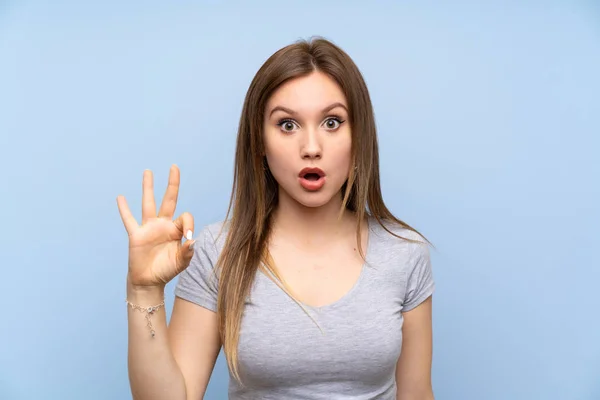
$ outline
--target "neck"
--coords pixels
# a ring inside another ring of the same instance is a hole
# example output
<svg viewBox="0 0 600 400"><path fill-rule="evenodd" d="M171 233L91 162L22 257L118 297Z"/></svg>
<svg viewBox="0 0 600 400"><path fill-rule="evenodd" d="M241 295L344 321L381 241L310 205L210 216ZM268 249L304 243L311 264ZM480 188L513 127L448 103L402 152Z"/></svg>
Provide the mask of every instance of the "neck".
<svg viewBox="0 0 600 400"><path fill-rule="evenodd" d="M339 211L342 205L342 201L341 196L334 196L329 203L319 207L307 207L286 196L280 196L278 206L273 215L273 227L274 231L288 233L305 238L311 238L311 241L317 241L341 234L345 234L348 230L354 228L356 221L353 213L349 211L345 211L339 219Z"/></svg>

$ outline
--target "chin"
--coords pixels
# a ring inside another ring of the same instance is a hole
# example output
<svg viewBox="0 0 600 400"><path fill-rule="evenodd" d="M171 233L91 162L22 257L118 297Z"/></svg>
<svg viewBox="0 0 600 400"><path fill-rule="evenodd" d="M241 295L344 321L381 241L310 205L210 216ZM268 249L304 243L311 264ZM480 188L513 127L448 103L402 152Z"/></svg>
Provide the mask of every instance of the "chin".
<svg viewBox="0 0 600 400"><path fill-rule="evenodd" d="M305 207L310 208L318 208L326 205L330 203L340 192L331 193L328 191L324 191L322 192L307 192L295 193L292 197L293 200Z"/></svg>

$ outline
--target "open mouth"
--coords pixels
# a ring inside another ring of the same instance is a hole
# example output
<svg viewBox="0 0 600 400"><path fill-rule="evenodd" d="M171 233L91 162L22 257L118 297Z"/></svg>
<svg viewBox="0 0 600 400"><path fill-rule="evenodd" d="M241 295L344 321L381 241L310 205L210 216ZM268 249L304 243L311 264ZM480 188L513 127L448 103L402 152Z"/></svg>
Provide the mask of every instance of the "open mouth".
<svg viewBox="0 0 600 400"><path fill-rule="evenodd" d="M301 178L313 181L315 181L325 176L325 174L320 168L312 167L310 168L305 168L300 171L299 176Z"/></svg>
<svg viewBox="0 0 600 400"><path fill-rule="evenodd" d="M321 169L317 168L305 168L300 172L299 177L300 183L303 188L309 191L315 191L320 189L325 183L325 173Z"/></svg>
<svg viewBox="0 0 600 400"><path fill-rule="evenodd" d="M316 181L322 177L319 174L315 173L308 173L304 175L303 178L310 181Z"/></svg>

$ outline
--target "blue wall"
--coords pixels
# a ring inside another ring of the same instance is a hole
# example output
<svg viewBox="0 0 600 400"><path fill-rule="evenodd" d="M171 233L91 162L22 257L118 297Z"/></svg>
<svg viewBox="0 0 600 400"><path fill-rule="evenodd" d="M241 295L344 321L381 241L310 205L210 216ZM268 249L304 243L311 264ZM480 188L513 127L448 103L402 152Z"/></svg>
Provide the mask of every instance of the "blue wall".
<svg viewBox="0 0 600 400"><path fill-rule="evenodd" d="M382 185L388 204L399 216L423 231L438 248L433 254L438 288L435 298L434 388L439 400L600 400L600 302L596 293L600 279L599 245L600 71L600 5L591 1L430 2L341 2L319 5L315 0L289 7L273 1L256 4L212 2L0 2L0 222L1 272L3 287L0 339L0 399L130 399L126 368L125 276L127 265L127 240L114 199L122 192L139 217L142 170L150 167L155 173L157 194L163 192L170 163L177 163L183 172L179 209L194 213L197 226L223 218L230 190L235 134L244 94L254 73L273 51L299 38L322 34L348 50L365 75L376 109L381 148ZM221 358L209 387L208 399L226 398L227 372ZM173 283L168 286L167 306L171 308Z"/></svg>

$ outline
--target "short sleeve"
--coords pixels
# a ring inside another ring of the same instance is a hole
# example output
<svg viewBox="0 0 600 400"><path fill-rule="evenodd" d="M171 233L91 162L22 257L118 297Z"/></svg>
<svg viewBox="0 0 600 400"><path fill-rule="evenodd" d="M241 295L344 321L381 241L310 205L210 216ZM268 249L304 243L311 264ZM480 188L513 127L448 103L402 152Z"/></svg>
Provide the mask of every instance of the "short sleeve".
<svg viewBox="0 0 600 400"><path fill-rule="evenodd" d="M218 254L214 240L211 233L207 227L201 231L194 244L194 254L189 266L185 270L180 273L176 287L174 292L176 296L199 305L212 311L217 312L218 279L214 269L217 260Z"/></svg>
<svg viewBox="0 0 600 400"><path fill-rule="evenodd" d="M406 294L403 306L403 312L411 310L415 308L433 294L435 287L433 276L429 247L425 242L418 244L414 244L413 254L410 258L413 265L410 271L407 282Z"/></svg>

